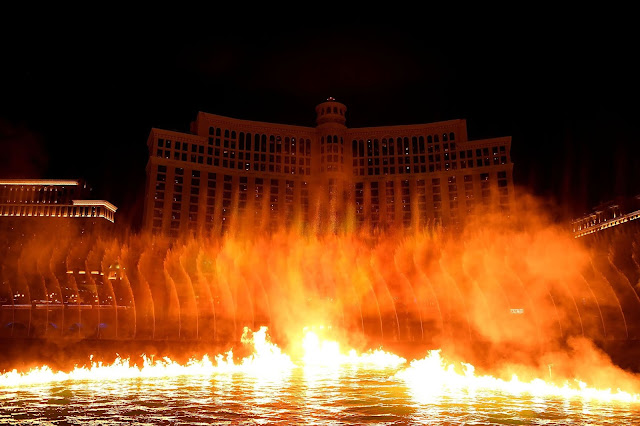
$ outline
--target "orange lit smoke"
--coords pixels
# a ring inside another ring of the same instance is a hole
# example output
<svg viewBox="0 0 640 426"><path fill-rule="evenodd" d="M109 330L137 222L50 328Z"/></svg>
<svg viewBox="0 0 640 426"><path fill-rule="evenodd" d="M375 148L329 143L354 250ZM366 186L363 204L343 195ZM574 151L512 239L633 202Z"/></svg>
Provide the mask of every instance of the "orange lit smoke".
<svg viewBox="0 0 640 426"><path fill-rule="evenodd" d="M543 377L551 371L561 377L576 377L577 366L593 372L616 369L590 342L632 339L640 335L640 303L631 274L616 259L620 252L589 249L571 237L570 231L552 223L533 200L523 197L508 219L488 214L469 219L459 233L450 233L436 227L397 233L313 233L289 230L253 235L233 230L221 238L189 237L173 242L160 236L134 235L118 239L84 237L80 239L61 236L27 241L21 249L5 250L0 296L4 299L2 333L27 333L47 339L80 339L88 337L115 340L172 339L223 342L235 342L245 326L255 330L267 325L277 343L287 350L302 341L302 327L330 326L334 339L359 350L379 344L402 343L409 347L440 348L447 354L501 374L530 369L524 376ZM27 308L44 300L52 308L41 310ZM79 302L81 294L95 295L92 302ZM56 310L65 293L68 307ZM621 373L620 377L630 384L633 380ZM81 306L93 303L92 309Z"/></svg>

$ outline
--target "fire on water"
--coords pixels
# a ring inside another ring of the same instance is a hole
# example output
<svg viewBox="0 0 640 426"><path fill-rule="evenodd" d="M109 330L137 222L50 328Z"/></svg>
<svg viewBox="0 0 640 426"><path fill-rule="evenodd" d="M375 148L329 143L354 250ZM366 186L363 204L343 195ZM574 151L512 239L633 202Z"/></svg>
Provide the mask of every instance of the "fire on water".
<svg viewBox="0 0 640 426"><path fill-rule="evenodd" d="M48 366L37 367L25 372L11 371L0 374L0 388L14 388L68 381L107 381L137 379L157 379L177 377L202 377L238 373L257 377L278 379L288 376L295 368L314 369L321 371L334 371L345 367L375 370L398 369L392 378L405 382L414 398L420 402L427 402L433 397L455 391L461 391L471 394L481 390L514 395L528 394L539 397L577 398L630 403L640 402L640 394L619 390L593 388L577 378L560 386L539 378L524 382L514 375L508 381L489 375L476 375L474 366L466 363L453 364L447 361L441 356L440 350L430 350L425 358L411 361L408 366L404 358L380 349L359 354L353 349L343 353L338 342L322 338L312 331L306 331L301 343L302 355L295 361L270 340L265 326L253 333L246 328L241 341L254 347L252 354L236 362L232 350L212 358L205 354L201 359L192 358L183 365L166 357L155 360L143 354L141 366L119 357L111 364L92 361L89 366L76 366L71 372L54 371Z"/></svg>

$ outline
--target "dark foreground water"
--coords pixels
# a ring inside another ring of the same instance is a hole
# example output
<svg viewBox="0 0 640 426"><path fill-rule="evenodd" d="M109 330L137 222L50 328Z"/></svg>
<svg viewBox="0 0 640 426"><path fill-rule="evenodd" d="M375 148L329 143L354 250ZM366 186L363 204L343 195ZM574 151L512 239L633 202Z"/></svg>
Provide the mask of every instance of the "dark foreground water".
<svg viewBox="0 0 640 426"><path fill-rule="evenodd" d="M367 370L346 367L336 370L296 368L284 376L266 379L239 373L216 374L212 376L102 381L71 381L16 388L0 388L0 424L102 425L125 424L149 425L262 424L398 424L452 424L543 425L570 424L619 425L640 424L640 403L607 402L583 399L543 398L524 394L517 396L489 391L446 391L426 393L411 388L404 380L394 377L396 369Z"/></svg>

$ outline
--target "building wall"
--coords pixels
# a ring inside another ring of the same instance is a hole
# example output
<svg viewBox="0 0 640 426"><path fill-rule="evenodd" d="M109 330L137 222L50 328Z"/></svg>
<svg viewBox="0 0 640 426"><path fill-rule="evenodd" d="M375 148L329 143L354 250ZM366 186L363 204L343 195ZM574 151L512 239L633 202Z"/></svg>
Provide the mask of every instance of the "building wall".
<svg viewBox="0 0 640 426"><path fill-rule="evenodd" d="M348 129L345 124L346 106L331 99L316 106L317 127L306 127L241 120L200 112L191 124L191 134L152 129L148 139L149 153L144 219L144 228L176 236L188 233L217 234L229 229L274 230L281 226L295 226L326 230L423 226L437 222L445 224L455 223L481 208L496 206L507 212L514 200L509 137L472 141L467 140L466 121L458 120L416 125L358 128Z"/></svg>

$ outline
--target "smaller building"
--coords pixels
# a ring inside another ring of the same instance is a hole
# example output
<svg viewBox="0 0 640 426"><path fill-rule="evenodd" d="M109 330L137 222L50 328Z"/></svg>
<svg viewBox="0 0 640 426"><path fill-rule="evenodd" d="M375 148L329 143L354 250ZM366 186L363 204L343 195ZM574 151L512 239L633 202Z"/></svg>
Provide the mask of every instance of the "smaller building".
<svg viewBox="0 0 640 426"><path fill-rule="evenodd" d="M23 245L35 238L55 238L63 236L81 237L85 235L94 235L111 236L114 231L115 214L117 207L107 201L89 199L91 190L82 180L57 180L13 179L11 180L0 180L0 246L0 255L6 255L11 251L18 252Z"/></svg>
<svg viewBox="0 0 640 426"><path fill-rule="evenodd" d="M620 198L603 203L595 207L592 212L572 221L572 231L575 238L579 238L612 228L627 224L640 219L640 194L634 197L626 198Z"/></svg>
<svg viewBox="0 0 640 426"><path fill-rule="evenodd" d="M91 199L91 189L81 180L14 180L0 180L0 337L76 337L114 338L118 336L118 331L109 325L117 322L113 320L128 310L131 301L127 293L118 288L123 285L117 265L108 267L103 263L104 254L91 251L93 239L113 235L117 207L107 201Z"/></svg>
<svg viewBox="0 0 640 426"><path fill-rule="evenodd" d="M115 214L117 207L105 200L92 200L84 199L89 193L86 183L79 180L16 180L0 180L0 217L32 217L101 218L113 223L115 219Z"/></svg>

